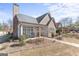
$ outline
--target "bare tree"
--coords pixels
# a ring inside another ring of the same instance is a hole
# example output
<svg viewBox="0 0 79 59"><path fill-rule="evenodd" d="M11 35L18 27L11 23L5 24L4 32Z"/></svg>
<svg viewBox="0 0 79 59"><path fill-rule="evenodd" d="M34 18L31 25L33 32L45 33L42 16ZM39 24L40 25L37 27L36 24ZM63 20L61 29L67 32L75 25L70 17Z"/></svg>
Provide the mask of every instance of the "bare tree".
<svg viewBox="0 0 79 59"><path fill-rule="evenodd" d="M9 31L12 32L13 30L13 22L10 18L8 21Z"/></svg>

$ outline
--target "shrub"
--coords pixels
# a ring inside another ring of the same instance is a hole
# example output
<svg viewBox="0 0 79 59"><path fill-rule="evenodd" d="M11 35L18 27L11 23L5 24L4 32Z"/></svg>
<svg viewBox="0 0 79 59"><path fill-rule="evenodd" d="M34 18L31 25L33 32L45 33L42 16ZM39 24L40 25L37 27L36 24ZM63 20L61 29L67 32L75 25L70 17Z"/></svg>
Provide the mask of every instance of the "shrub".
<svg viewBox="0 0 79 59"><path fill-rule="evenodd" d="M24 45L25 45L25 40L29 37L26 35L22 35L21 37L20 35L19 42L21 46Z"/></svg>
<svg viewBox="0 0 79 59"><path fill-rule="evenodd" d="M5 35L4 34L3 39L5 39L6 41L10 41L12 38L12 34L9 33Z"/></svg>
<svg viewBox="0 0 79 59"><path fill-rule="evenodd" d="M61 31L60 30L60 29L57 29L56 32L59 36Z"/></svg>

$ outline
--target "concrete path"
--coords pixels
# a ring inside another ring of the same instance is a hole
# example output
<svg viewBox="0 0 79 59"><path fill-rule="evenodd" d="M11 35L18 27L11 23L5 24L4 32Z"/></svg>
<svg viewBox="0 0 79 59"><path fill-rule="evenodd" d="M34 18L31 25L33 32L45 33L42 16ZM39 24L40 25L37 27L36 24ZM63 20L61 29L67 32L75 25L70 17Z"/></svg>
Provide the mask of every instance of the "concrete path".
<svg viewBox="0 0 79 59"><path fill-rule="evenodd" d="M58 42L69 45L79 48L79 44L67 42L65 41L55 39L51 38L46 38L49 40Z"/></svg>

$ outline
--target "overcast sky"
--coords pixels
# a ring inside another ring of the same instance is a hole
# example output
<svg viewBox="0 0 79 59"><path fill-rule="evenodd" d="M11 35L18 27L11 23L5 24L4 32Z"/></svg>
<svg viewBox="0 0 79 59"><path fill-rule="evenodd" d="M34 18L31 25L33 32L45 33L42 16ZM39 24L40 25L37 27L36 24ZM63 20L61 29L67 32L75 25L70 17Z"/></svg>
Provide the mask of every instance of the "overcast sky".
<svg viewBox="0 0 79 59"><path fill-rule="evenodd" d="M76 4L60 3L50 3L52 4L46 3L35 3L37 4L31 3L28 3L24 4L19 4L20 6L20 13L28 15L33 17L37 17L42 15L43 14L47 12L50 12L52 16L53 17L54 17L57 22L61 20L62 18L67 17L71 17L76 18L74 17L79 16L79 4L76 3ZM6 22L10 19L12 19L12 6L14 5L10 4L0 4L0 22L4 22L2 21ZM74 21L74 20L73 19L73 21Z"/></svg>

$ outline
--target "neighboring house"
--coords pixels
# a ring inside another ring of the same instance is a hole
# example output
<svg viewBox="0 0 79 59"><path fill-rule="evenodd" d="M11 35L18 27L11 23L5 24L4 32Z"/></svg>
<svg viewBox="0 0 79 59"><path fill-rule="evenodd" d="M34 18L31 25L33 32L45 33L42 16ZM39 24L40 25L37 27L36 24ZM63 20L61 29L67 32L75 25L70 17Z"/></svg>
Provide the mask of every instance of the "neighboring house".
<svg viewBox="0 0 79 59"><path fill-rule="evenodd" d="M35 18L27 15L21 14L19 12L19 5L15 4L14 3L13 10L13 33L14 37L20 37L20 36L25 34L26 35L30 37L36 37L41 36L52 37L52 33L54 36L56 33L56 29L55 22L53 17L51 17L50 13L47 13L39 17Z"/></svg>

